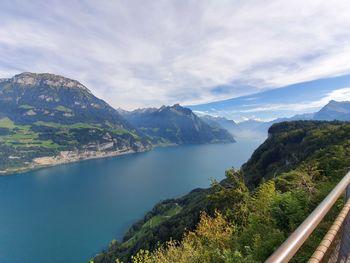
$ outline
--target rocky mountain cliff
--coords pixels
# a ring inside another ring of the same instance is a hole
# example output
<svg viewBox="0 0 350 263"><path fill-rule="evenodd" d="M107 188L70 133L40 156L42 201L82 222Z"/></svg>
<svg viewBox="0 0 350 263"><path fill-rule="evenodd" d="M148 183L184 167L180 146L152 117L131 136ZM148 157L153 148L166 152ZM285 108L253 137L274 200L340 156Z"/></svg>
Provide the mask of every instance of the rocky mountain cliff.
<svg viewBox="0 0 350 263"><path fill-rule="evenodd" d="M116 110L103 101L94 96L87 88L77 81L56 75L46 74L23 73L10 78L0 80L0 172L4 173L67 162L113 155L137 151L143 151L151 148L150 143L140 135L138 131L122 118Z"/></svg>
<svg viewBox="0 0 350 263"><path fill-rule="evenodd" d="M117 155L125 153L149 150L154 145L188 144L224 142L234 142L233 136L220 127L212 127L195 115L190 109L184 108L177 104L173 106L164 106L158 109L152 108L133 111L116 110L104 101L94 96L90 90L77 81L62 76L45 73L40 74L25 72L10 78L0 80L0 173L8 173L21 171L38 167L57 164L86 159Z"/></svg>
<svg viewBox="0 0 350 263"><path fill-rule="evenodd" d="M96 97L83 85L77 81L60 76L46 73L40 74L30 73L26 72L15 76L9 79L5 79L0 82L0 92L1 114L5 115L14 121L25 124L37 121L51 121L64 124L70 124L80 122L84 122L104 124L108 123L125 128L130 128L130 126L118 113L115 109L102 100Z"/></svg>

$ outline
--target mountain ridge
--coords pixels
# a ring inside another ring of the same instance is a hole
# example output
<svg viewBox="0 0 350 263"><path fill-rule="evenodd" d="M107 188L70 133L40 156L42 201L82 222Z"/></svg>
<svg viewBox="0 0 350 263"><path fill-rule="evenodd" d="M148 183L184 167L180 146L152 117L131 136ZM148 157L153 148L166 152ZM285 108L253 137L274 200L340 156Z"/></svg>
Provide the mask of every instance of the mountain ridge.
<svg viewBox="0 0 350 263"><path fill-rule="evenodd" d="M195 189L182 197L163 201L159 203L141 219L130 227L122 241L114 241L103 251L93 259L93 263L102 263L113 262L117 259L131 263L131 255L138 255L140 260L152 258L151 262L161 262L165 258L170 262L178 262L178 257L187 259L182 262L263 262L295 229L325 197L344 175L349 165L350 124L346 122L306 121L294 121L274 124L270 129L270 135L254 152L249 160L237 171L231 169L226 172L226 178L219 183L214 182L211 188L203 189ZM314 239L309 240L296 256L296 262L307 262L338 214L336 210L330 218L326 218ZM213 222L219 215L227 220L227 225L233 229L228 237L221 223L217 228ZM204 222L201 226L203 215L211 215L211 220L204 217ZM169 240L176 240L175 245L169 244ZM225 233L220 237L220 228ZM202 249L200 253L195 253L198 249Z"/></svg>
<svg viewBox="0 0 350 263"><path fill-rule="evenodd" d="M47 73L36 73L24 72L13 77L0 80L0 174L5 174L86 159L114 156L122 154L150 150L153 146L198 143L234 142L233 137L224 129L213 129L208 125L200 120L190 109L184 108L177 104L170 106L163 106L158 109L135 110L135 114L152 114L146 121L149 129L139 129L144 127L137 127L124 118L129 112L120 109L116 110L105 101L94 96L90 90L78 81L58 75ZM167 135L157 134L158 129Z"/></svg>
<svg viewBox="0 0 350 263"><path fill-rule="evenodd" d="M49 121L67 123L86 122L86 121L98 123L106 119L114 124L127 128L129 126L114 108L104 101L94 96L91 91L79 82L62 76L46 73L32 73L26 72L15 76L0 83L0 101L2 105L2 112L6 112L7 116L14 120L25 123L30 123L34 122L38 119L45 121Z"/></svg>
<svg viewBox="0 0 350 263"><path fill-rule="evenodd" d="M15 77L5 79L6 82L6 80L10 80L14 83L30 86L34 86L43 83L54 87L79 88L90 93L92 93L89 89L78 81L73 79L68 78L60 75L48 73L40 73L24 72L13 76Z"/></svg>
<svg viewBox="0 0 350 263"><path fill-rule="evenodd" d="M298 114L291 117L283 117L275 119L271 121L261 121L250 119L246 121L240 122L238 124L242 131L244 133L250 132L254 134L267 134L268 130L273 124L288 121L308 120L325 121L350 121L350 101L339 101L331 100L317 112L312 113Z"/></svg>
<svg viewBox="0 0 350 263"><path fill-rule="evenodd" d="M198 117L191 109L183 107L179 104L175 104L171 106L166 106L164 105L159 108L151 108L137 109L133 111L120 111L122 116L135 127L141 131L147 136L156 144L188 144L220 142L234 142L233 137L224 129L217 127L216 128L212 127Z"/></svg>
<svg viewBox="0 0 350 263"><path fill-rule="evenodd" d="M118 112L104 101L94 96L91 91L79 82L62 76L46 73L32 73L26 72L14 76L13 78L3 79L0 84L0 173L4 174L24 171L37 168L87 159L106 157L141 151L151 150L151 145L146 139L142 138L139 132L120 116Z"/></svg>
<svg viewBox="0 0 350 263"><path fill-rule="evenodd" d="M232 135L235 137L241 132L241 128L239 126L235 121L227 119L228 118L223 117L207 115L204 115L199 117L210 125L214 127L219 127L225 129Z"/></svg>
<svg viewBox="0 0 350 263"><path fill-rule="evenodd" d="M339 101L331 100L328 104L324 106L321 110L316 113L315 114L314 119L317 120L327 120L331 121L336 120L346 121L350 121L350 102L348 101Z"/></svg>

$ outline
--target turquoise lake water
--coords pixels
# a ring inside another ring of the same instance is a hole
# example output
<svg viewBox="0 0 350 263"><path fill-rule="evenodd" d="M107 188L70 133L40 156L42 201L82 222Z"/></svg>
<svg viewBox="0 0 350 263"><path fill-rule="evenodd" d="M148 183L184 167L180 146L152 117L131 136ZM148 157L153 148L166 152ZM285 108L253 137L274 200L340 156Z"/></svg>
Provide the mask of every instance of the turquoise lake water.
<svg viewBox="0 0 350 263"><path fill-rule="evenodd" d="M0 177L0 263L31 263L73 263L86 262L97 253L107 246L112 239L121 239L128 227L134 222L139 219L159 201L168 198L178 197L197 187L208 187L210 183L209 178L214 178L219 180L224 178L224 171L233 166L238 169L250 156L256 147L261 143L262 139L244 140L234 144L195 145L163 148L158 148L148 152L103 159L86 161L53 167L27 173Z"/></svg>

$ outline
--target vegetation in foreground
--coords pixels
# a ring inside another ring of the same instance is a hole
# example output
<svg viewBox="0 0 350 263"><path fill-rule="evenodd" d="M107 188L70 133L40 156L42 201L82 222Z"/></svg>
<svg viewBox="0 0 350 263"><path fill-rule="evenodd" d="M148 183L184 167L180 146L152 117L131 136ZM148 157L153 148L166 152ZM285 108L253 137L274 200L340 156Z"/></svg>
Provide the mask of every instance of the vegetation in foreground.
<svg viewBox="0 0 350 263"><path fill-rule="evenodd" d="M300 121L276 124L269 129L270 136L254 153L249 161L238 171L231 169L226 172L226 179L219 183L215 182L209 189L198 189L179 199L168 200L159 204L139 222L132 226L121 243L115 241L111 243L108 249L93 259L94 262L206 262L263 262L295 229L330 191L345 174L350 164L350 124L338 122ZM343 201L339 199L338 203L294 258L293 262L306 262L324 235L340 208ZM166 211L174 211L168 215ZM156 224L149 224L150 220Z"/></svg>

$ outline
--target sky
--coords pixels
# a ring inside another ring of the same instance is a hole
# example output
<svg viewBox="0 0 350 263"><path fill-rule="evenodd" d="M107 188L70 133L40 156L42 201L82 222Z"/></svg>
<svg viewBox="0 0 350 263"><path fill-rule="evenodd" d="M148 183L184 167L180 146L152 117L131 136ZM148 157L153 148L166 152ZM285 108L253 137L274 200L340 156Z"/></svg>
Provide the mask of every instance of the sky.
<svg viewBox="0 0 350 263"><path fill-rule="evenodd" d="M341 101L350 101L350 74L341 76L310 81L291 85L254 94L226 100L213 102L199 105L187 105L199 115L207 115L220 116L240 122L247 120L269 121L283 117L292 117L296 115L314 113L318 111L327 104L330 100Z"/></svg>
<svg viewBox="0 0 350 263"><path fill-rule="evenodd" d="M325 79L350 74L350 6L348 0L313 0L275 1L247 0L243 1L229 0L129 0L125 1L95 0L21 0L0 0L0 77L9 77L25 71L54 73L78 80L87 87L97 96L105 100L113 106L128 109L178 103L185 105L194 105L260 94L274 96L274 90L287 90L290 85ZM319 90L306 85L300 92L307 95L305 100L290 101L289 105L315 104L321 100ZM276 107L278 101L270 102L266 100L259 103L261 116L256 112L245 112L245 116L271 118L266 109ZM324 88L321 93L323 97L343 94L338 85L332 85L331 89ZM278 93L281 108L285 97L288 101L288 93Z"/></svg>

